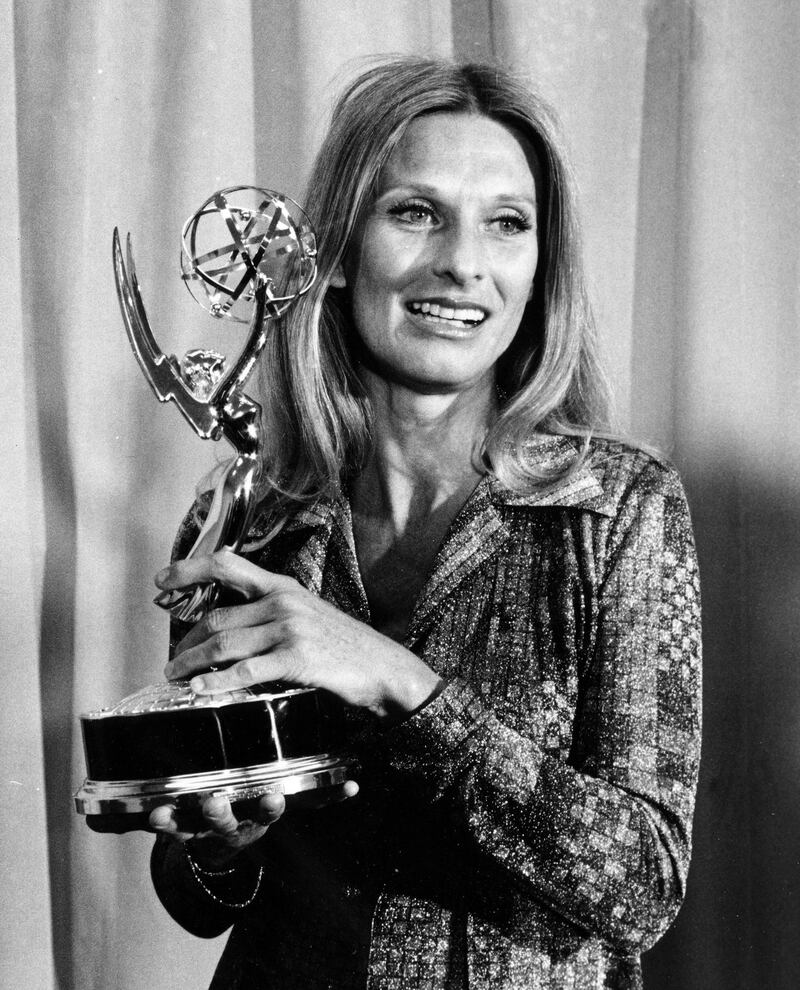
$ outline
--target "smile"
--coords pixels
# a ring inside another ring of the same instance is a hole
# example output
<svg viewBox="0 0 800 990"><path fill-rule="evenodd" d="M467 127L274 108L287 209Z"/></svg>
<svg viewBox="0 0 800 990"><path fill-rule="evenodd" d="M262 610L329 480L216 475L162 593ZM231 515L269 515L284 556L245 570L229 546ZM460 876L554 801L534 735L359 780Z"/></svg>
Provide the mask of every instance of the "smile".
<svg viewBox="0 0 800 990"><path fill-rule="evenodd" d="M464 328L478 326L486 317L486 312L481 308L442 304L428 301L413 301L407 305L411 313L422 316L427 322L436 323L443 323Z"/></svg>

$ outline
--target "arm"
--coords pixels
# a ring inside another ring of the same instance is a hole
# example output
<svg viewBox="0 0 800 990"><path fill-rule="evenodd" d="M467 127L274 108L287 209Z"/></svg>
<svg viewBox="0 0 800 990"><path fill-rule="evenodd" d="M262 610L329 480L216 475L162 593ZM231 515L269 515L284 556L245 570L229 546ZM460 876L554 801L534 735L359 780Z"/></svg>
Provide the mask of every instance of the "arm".
<svg viewBox="0 0 800 990"><path fill-rule="evenodd" d="M178 563L158 575L159 587L172 588L214 579L244 595L247 604L212 612L183 639L166 675L187 676L214 663L234 661L231 667L193 680L195 690L211 693L274 679L327 688L349 704L371 710L384 726L397 717L413 716L382 735L386 761L407 775L425 798L447 801L482 853L531 898L546 904L580 927L633 953L652 943L673 919L684 891L699 743L699 648L695 560L685 500L675 475L653 463L634 479L620 503L614 522L587 526L597 571L591 602L593 637L580 672L582 703L575 717L572 754L566 763L547 755L534 735L512 732L467 686L453 683L440 693L440 679L416 655L301 588L294 580L273 574L229 552Z"/></svg>
<svg viewBox="0 0 800 990"><path fill-rule="evenodd" d="M186 842L164 833L158 835L151 854L151 875L157 895L170 916L189 932L197 937L210 938L216 937L232 925L236 918L257 896L261 879L261 867L255 860L244 856L239 857L228 867L224 867L210 875L187 855Z"/></svg>
<svg viewBox="0 0 800 990"><path fill-rule="evenodd" d="M579 927L616 944L622 951L637 952L653 943L672 921L684 894L690 847L691 819L699 756L700 706L699 629L697 571L686 503L676 476L652 464L632 484L611 527L599 523L595 557L605 571L597 575L594 639L581 682L583 701L576 717L573 748L568 764L545 753L537 742L504 726L468 686L454 682L412 718L385 734L386 759L397 769L411 776L432 800L447 801L480 850L527 894L546 904Z"/></svg>

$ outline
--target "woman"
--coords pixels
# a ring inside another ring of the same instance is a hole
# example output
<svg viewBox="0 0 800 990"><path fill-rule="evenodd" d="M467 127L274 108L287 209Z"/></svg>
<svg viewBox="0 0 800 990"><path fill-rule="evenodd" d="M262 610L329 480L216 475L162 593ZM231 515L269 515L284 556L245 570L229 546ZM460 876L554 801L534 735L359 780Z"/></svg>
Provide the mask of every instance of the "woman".
<svg viewBox="0 0 800 990"><path fill-rule="evenodd" d="M174 563L156 577L169 590L214 578L245 597L246 603L212 612L178 643L166 672L208 693L275 679L329 689L347 702L361 773L331 808L286 813L279 797L263 798L249 821L240 822L221 798L205 804L206 830L192 836L166 807L153 812L155 885L169 912L189 930L210 937L234 925L212 987L465 988L640 986L639 956L670 924L684 894L699 746L699 657L697 576L685 499L674 471L641 452L596 435L605 422L605 401L582 282L570 177L546 107L496 69L405 58L382 63L364 73L341 98L310 184L309 212L319 231L321 272L314 294L283 319L264 362L268 483L248 552L182 560L197 523L186 524Z"/></svg>

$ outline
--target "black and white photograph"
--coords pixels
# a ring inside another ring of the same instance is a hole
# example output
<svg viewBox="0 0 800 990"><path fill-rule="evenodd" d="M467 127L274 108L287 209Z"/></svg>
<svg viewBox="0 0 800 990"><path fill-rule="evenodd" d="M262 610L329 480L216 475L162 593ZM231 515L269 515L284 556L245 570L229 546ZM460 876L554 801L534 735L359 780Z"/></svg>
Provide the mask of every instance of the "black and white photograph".
<svg viewBox="0 0 800 990"><path fill-rule="evenodd" d="M6 197L0 263L4 275L0 588L2 662L0 986L48 990L796 990L800 977L800 8L793 0L220 0L0 0L0 181Z"/></svg>

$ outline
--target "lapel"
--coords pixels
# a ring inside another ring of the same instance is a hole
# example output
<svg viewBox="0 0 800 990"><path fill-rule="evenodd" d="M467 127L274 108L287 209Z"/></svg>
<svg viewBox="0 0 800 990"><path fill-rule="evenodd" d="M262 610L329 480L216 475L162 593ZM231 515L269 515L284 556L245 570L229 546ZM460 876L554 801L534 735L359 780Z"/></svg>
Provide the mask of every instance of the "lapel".
<svg viewBox="0 0 800 990"><path fill-rule="evenodd" d="M414 610L404 645L411 647L429 627L438 607L451 595L466 578L496 554L512 536L505 521L507 507L543 508L548 507L576 508L606 515L613 513L599 479L586 461L576 472L548 486L524 495L508 489L496 479L485 475L454 521L436 557L432 571L421 592ZM537 461L542 468L553 469L564 467L575 454L575 445L565 437L546 437L531 442Z"/></svg>
<svg viewBox="0 0 800 990"><path fill-rule="evenodd" d="M286 562L286 573L296 578L301 584L320 597L324 597L338 608L365 621L369 622L369 608L357 561L349 500L340 492L333 496L320 499L313 507L304 509L297 513L286 527L287 532L307 530L307 534Z"/></svg>
<svg viewBox="0 0 800 990"><path fill-rule="evenodd" d="M422 635L441 603L473 572L496 553L509 538L510 534L492 498L490 481L484 476L453 522L436 556L432 570L417 600L405 639L405 644L408 648Z"/></svg>
<svg viewBox="0 0 800 990"><path fill-rule="evenodd" d="M574 473L547 487L523 495L505 487L496 479L485 475L454 520L437 555L414 609L404 645L411 647L429 627L439 607L474 571L498 553L512 535L505 521L507 507L556 508L574 508L612 516L613 511L598 476L587 461ZM286 532L306 533L286 562L285 571L307 588L344 611L366 622L370 621L369 608L357 561L349 500L343 491L322 499L311 507L301 509L287 525ZM575 444L565 437L546 437L532 442L538 464L544 468L554 469L564 466L575 453Z"/></svg>

